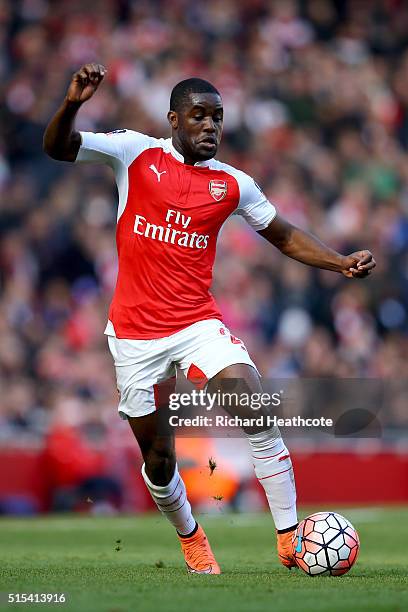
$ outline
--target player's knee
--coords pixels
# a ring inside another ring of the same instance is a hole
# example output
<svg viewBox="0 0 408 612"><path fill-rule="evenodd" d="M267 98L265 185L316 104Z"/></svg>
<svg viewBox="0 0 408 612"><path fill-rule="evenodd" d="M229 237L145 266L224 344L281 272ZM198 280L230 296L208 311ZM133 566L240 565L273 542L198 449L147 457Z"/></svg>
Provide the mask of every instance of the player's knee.
<svg viewBox="0 0 408 612"><path fill-rule="evenodd" d="M149 450L145 454L144 459L146 472L150 479L153 483L162 486L166 485L171 479L174 473L176 462L176 458L174 449L172 446L165 444L158 443L152 445Z"/></svg>

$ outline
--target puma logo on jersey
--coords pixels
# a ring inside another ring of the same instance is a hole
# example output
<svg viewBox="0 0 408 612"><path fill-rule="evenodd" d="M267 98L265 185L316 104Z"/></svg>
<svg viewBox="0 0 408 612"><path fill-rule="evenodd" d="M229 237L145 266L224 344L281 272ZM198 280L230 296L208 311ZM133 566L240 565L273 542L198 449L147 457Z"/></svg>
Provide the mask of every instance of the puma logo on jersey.
<svg viewBox="0 0 408 612"><path fill-rule="evenodd" d="M150 169L156 174L158 182L160 182L161 178L161 175L167 173L167 171L165 171L159 172L154 164L152 164L149 166L149 170Z"/></svg>

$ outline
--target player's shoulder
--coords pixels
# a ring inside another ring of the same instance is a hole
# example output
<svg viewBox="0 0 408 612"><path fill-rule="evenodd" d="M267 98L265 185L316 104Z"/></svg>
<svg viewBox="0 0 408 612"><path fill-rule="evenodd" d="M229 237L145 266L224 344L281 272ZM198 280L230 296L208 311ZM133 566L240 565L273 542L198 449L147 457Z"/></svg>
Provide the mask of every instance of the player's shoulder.
<svg viewBox="0 0 408 612"><path fill-rule="evenodd" d="M209 160L208 165L209 169L224 172L233 176L241 181L252 180L250 176L243 171L231 165L221 161L214 158L214 159Z"/></svg>
<svg viewBox="0 0 408 612"><path fill-rule="evenodd" d="M133 144L146 149L149 148L160 148L164 150L164 152L171 152L171 138L159 138L140 132L130 129L118 129L106 133L106 136L116 139L124 143L132 145Z"/></svg>
<svg viewBox="0 0 408 612"><path fill-rule="evenodd" d="M105 133L105 136L118 141L135 142L142 143L153 146L161 139L157 139L147 134L132 129L124 128L116 129Z"/></svg>
<svg viewBox="0 0 408 612"><path fill-rule="evenodd" d="M237 180L241 193L245 193L255 188L259 189L253 178L245 172L231 165L213 158L209 163L208 167L212 170L224 172L232 176Z"/></svg>
<svg viewBox="0 0 408 612"><path fill-rule="evenodd" d="M165 139L158 139L146 134L130 129L124 128L120 128L107 132L92 132L80 131L81 142L77 157L75 162L97 162L106 163L112 167L115 171L122 169L123 164L128 167L142 154L147 150L154 148L164 148L166 145Z"/></svg>

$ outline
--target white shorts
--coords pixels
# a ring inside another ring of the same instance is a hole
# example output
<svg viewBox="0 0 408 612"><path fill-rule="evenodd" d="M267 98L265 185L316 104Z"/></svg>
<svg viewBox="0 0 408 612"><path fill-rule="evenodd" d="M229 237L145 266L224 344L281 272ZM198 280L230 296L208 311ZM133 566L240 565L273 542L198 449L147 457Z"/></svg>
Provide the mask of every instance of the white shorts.
<svg viewBox="0 0 408 612"><path fill-rule="evenodd" d="M152 413L159 407L167 404L169 395L174 392L176 380L176 365L180 368L188 379L199 388L204 388L208 381L227 366L243 363L256 368L242 341L232 335L221 321L213 319L198 322L170 336L151 340L118 339L113 336L108 336L109 348L114 360L118 390L120 394L119 413L122 418L143 416Z"/></svg>

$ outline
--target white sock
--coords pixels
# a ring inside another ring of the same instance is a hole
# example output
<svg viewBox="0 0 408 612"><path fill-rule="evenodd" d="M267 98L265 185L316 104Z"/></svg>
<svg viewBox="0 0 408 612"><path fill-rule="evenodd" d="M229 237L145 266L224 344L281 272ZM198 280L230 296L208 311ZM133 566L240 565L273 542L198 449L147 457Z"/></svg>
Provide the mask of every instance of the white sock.
<svg viewBox="0 0 408 612"><path fill-rule="evenodd" d="M176 464L174 475L166 486L159 486L152 483L146 474L145 469L145 464L143 464L141 470L143 478L148 489L159 510L174 526L181 535L187 535L194 530L196 523L191 511L191 506L188 500L185 485L179 474L178 469Z"/></svg>
<svg viewBox="0 0 408 612"><path fill-rule="evenodd" d="M276 529L281 530L297 524L296 499L296 492L293 469L289 453L282 439L278 428L273 428L267 431L247 436L250 444L252 457L254 462L255 474L265 491Z"/></svg>

